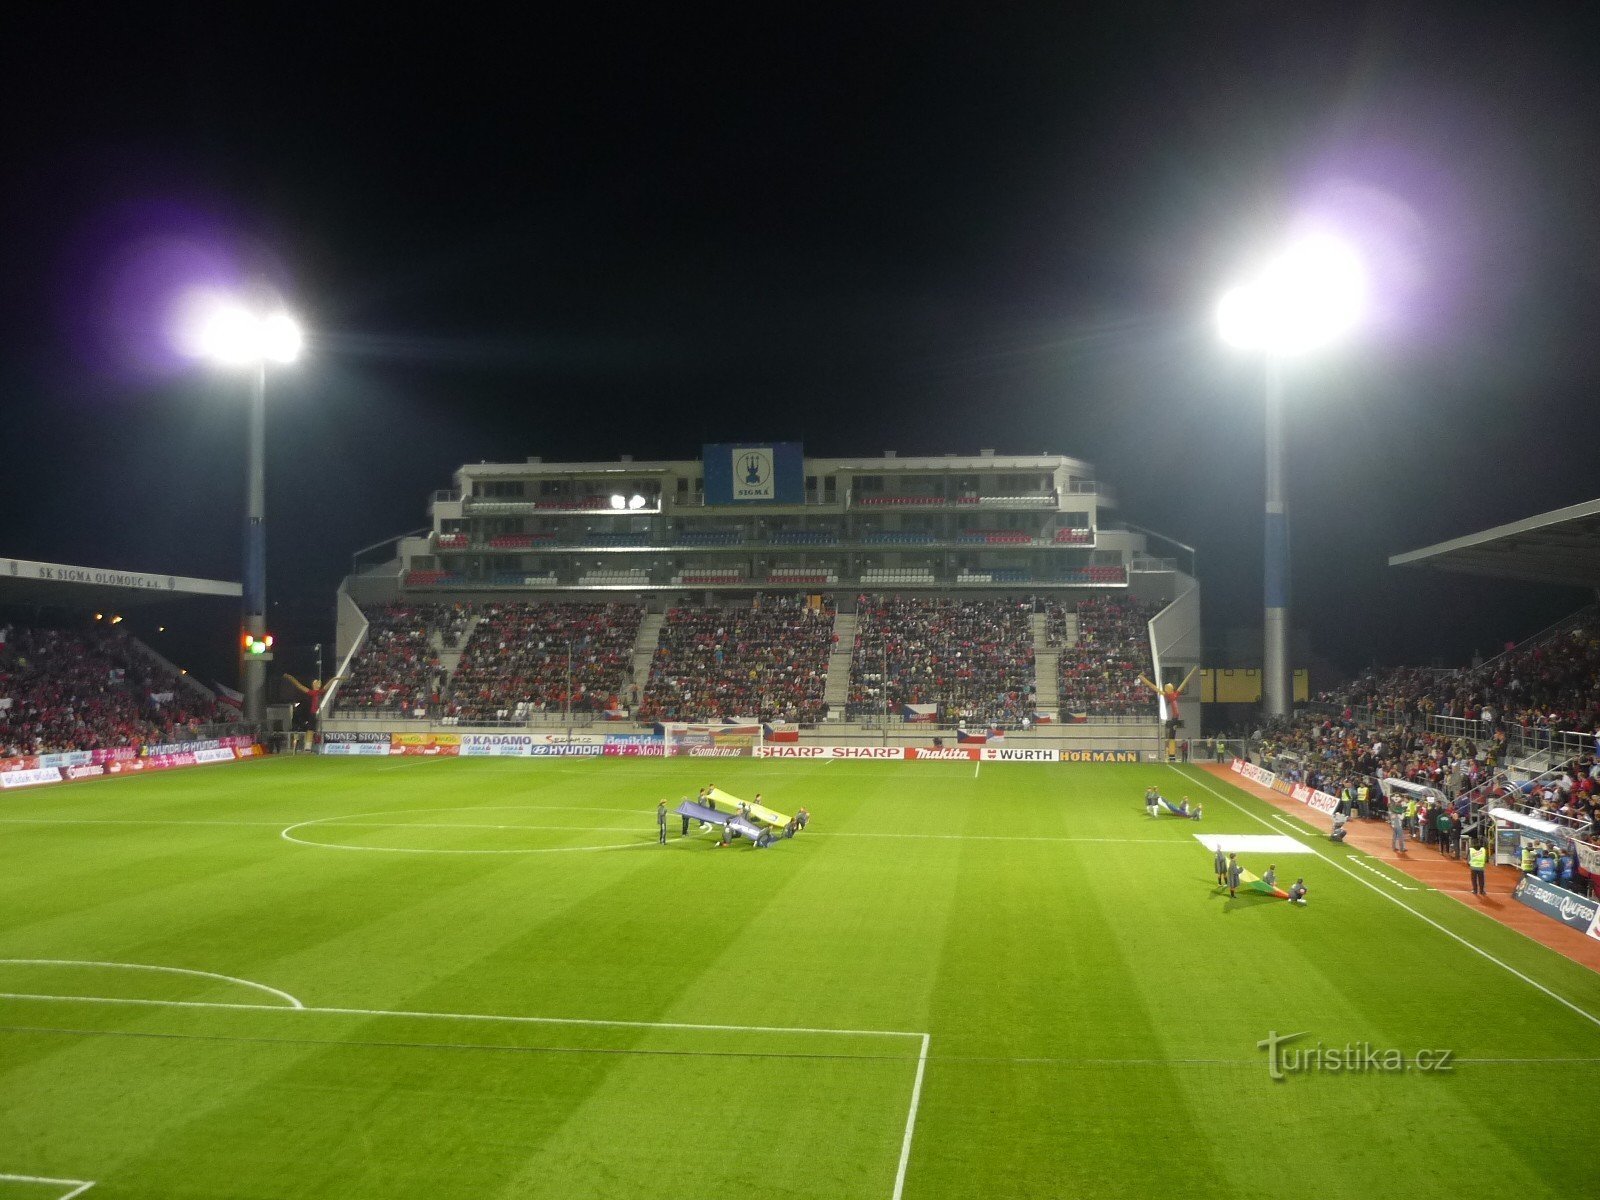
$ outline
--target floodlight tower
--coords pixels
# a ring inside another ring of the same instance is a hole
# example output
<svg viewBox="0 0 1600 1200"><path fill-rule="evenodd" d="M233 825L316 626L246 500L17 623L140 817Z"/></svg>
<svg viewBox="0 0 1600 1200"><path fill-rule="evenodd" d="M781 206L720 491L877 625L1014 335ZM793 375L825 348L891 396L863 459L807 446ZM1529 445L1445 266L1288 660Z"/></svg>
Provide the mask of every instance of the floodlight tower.
<svg viewBox="0 0 1600 1200"><path fill-rule="evenodd" d="M196 332L197 351L207 360L226 367L246 368L250 371L251 385L247 451L246 518L243 549L242 640L246 648L240 661L244 720L259 726L265 721L266 661L270 656L271 639L266 630L265 488L265 400L267 364L291 364L300 357L305 337L295 318L280 310L261 314L233 301L215 302L200 318Z"/></svg>
<svg viewBox="0 0 1600 1200"><path fill-rule="evenodd" d="M1292 711L1293 693L1288 649L1290 613L1290 539L1285 471L1286 430L1283 406L1285 361L1333 343L1359 325L1366 307L1367 279L1361 258L1350 245L1327 233L1314 233L1292 241L1245 282L1224 293L1216 313L1221 337L1230 345L1259 354L1264 365L1266 442L1265 461L1265 511L1263 700L1267 717L1288 717Z"/></svg>

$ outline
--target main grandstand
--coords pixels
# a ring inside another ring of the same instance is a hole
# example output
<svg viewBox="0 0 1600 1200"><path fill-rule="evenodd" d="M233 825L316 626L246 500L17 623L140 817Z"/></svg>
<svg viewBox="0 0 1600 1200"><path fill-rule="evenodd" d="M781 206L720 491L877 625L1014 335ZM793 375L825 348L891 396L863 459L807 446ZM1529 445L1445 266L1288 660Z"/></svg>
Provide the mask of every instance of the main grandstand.
<svg viewBox="0 0 1600 1200"><path fill-rule="evenodd" d="M708 445L696 460L547 463L540 460L464 465L428 505L429 527L365 553L339 591L339 676L329 693L324 728L338 733L379 720L502 727L612 720L638 723L745 719L828 726L835 738L928 736L929 727L1013 730L1053 743L1155 750L1159 737L1158 701L1137 677L1182 679L1199 658L1199 589L1190 548L1116 520L1114 495L1086 462L1060 455L950 455L939 457L806 458L797 443Z"/></svg>

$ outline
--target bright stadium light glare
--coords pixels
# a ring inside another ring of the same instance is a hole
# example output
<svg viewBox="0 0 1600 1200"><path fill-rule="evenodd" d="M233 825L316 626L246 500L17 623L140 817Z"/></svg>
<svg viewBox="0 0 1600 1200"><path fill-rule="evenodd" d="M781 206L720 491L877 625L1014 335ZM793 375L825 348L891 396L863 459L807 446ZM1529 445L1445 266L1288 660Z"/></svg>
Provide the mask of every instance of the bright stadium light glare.
<svg viewBox="0 0 1600 1200"><path fill-rule="evenodd" d="M610 506L614 509L624 509L627 505L627 501L625 497L619 494L613 494L610 498Z"/></svg>
<svg viewBox="0 0 1600 1200"><path fill-rule="evenodd" d="M226 365L244 365L258 360L258 323L243 307L232 304L221 304L203 316L198 331L198 348L201 356L211 361Z"/></svg>
<svg viewBox="0 0 1600 1200"><path fill-rule="evenodd" d="M1344 336L1360 325L1367 306L1368 280L1364 264L1352 245L1330 234L1318 233L1295 239L1254 278L1225 292L1215 313L1223 340L1236 348L1259 351L1278 356L1292 355L1320 348Z"/></svg>
<svg viewBox="0 0 1600 1200"><path fill-rule="evenodd" d="M1352 332L1363 321L1368 304L1369 282L1365 263L1353 245L1324 229L1308 230L1293 238L1255 274L1221 295L1215 314L1220 335L1229 345L1259 355L1264 364L1266 435L1264 527L1263 708L1267 717L1288 717L1292 709L1292 670L1289 664L1289 520L1283 392L1286 361L1327 345Z"/></svg>
<svg viewBox="0 0 1600 1200"><path fill-rule="evenodd" d="M287 313L281 311L270 315L260 322L259 330L260 350L262 357L278 363L286 364L295 362L300 356L304 340L303 333L297 321Z"/></svg>
<svg viewBox="0 0 1600 1200"><path fill-rule="evenodd" d="M639 494L635 494L629 498L628 504L628 508L632 510L636 510L644 508L646 504L645 498Z"/></svg>
<svg viewBox="0 0 1600 1200"><path fill-rule="evenodd" d="M269 298L242 299L223 290L201 286L177 295L168 332L180 352L191 358L243 370L250 378L246 467L246 527L242 598L242 647L240 676L245 721L260 727L267 713L265 662L271 657L272 635L265 633L266 602L265 539L265 441L267 377L272 366L296 363L306 344L303 329L294 317Z"/></svg>
<svg viewBox="0 0 1600 1200"><path fill-rule="evenodd" d="M236 300L212 291L198 290L184 295L179 304L176 337L182 350L191 356L227 366L246 366L270 362L282 364L294 363L300 356L305 342L301 325L288 313L279 309L261 315Z"/></svg>

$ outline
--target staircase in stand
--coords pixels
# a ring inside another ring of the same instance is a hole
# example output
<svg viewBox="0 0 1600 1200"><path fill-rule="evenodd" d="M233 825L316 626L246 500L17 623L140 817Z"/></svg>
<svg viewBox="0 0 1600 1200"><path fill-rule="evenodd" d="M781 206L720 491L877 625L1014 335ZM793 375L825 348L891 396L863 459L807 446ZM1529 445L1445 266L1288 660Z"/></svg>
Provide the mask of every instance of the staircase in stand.
<svg viewBox="0 0 1600 1200"><path fill-rule="evenodd" d="M454 649L445 648L442 632L436 631L430 634L429 645L439 657L441 676L439 690L441 695L447 694L465 649L482 618L473 614Z"/></svg>
<svg viewBox="0 0 1600 1200"><path fill-rule="evenodd" d="M647 612L643 617L633 651L631 679L641 698L645 691L653 659L659 644L661 631L665 622L665 614Z"/></svg>
<svg viewBox="0 0 1600 1200"><path fill-rule="evenodd" d="M1035 706L1040 711L1057 714L1059 705L1058 678L1058 650L1048 644L1046 614L1036 612L1030 616L1034 650L1035 688ZM1076 617L1072 615L1069 619L1069 627L1075 627Z"/></svg>
<svg viewBox="0 0 1600 1200"><path fill-rule="evenodd" d="M850 670L858 629L858 616L853 613L837 613L834 622L835 644L829 660L824 699L829 707L830 718L842 720L849 695Z"/></svg>

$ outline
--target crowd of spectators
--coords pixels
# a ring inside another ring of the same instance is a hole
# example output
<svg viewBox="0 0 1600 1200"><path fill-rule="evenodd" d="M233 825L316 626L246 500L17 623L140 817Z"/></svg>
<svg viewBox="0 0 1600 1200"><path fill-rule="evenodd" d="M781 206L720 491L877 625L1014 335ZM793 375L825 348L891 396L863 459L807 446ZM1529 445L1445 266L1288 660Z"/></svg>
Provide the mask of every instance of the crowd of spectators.
<svg viewBox="0 0 1600 1200"><path fill-rule="evenodd" d="M439 650L457 645L472 616L469 606L458 604L399 604L383 606L367 611L368 633L334 699L339 710L398 710L410 715L439 704L444 679Z"/></svg>
<svg viewBox="0 0 1600 1200"><path fill-rule="evenodd" d="M643 721L702 721L725 717L776 719L812 724L824 716L827 669L833 647L835 610L831 599L815 605L803 596L760 595L740 606L679 607L668 611L639 713Z"/></svg>
<svg viewBox="0 0 1600 1200"><path fill-rule="evenodd" d="M1457 671L1410 668L1371 669L1346 686L1318 696L1326 702L1390 710L1401 715L1454 717L1480 722L1488 732L1518 726L1533 730L1593 731L1600 728L1600 618L1593 618L1548 638L1511 648L1490 661Z"/></svg>
<svg viewBox="0 0 1600 1200"><path fill-rule="evenodd" d="M538 712L564 712L569 706L572 712L601 712L618 709L631 685L632 655L644 611L636 603L495 603L478 608L480 618L464 649L443 705L443 713L462 721L503 720Z"/></svg>
<svg viewBox="0 0 1600 1200"><path fill-rule="evenodd" d="M1403 724L1361 725L1348 710L1338 717L1302 712L1290 719L1270 721L1262 730L1259 742L1261 760L1292 780L1335 795L1364 785L1375 791L1383 779L1391 777L1437 789L1452 798L1474 790L1493 776L1498 762L1494 744L1473 738L1450 736Z"/></svg>
<svg viewBox="0 0 1600 1200"><path fill-rule="evenodd" d="M216 704L134 647L128 638L118 633L7 626L0 628L0 758L183 741L201 726L226 720Z"/></svg>
<svg viewBox="0 0 1600 1200"><path fill-rule="evenodd" d="M1031 627L1032 603L1027 601L861 595L858 599L858 631L852 659L847 712L852 719L900 711L903 705L937 704L939 722L1008 725L1031 722L1035 714L1034 648Z"/></svg>
<svg viewBox="0 0 1600 1200"><path fill-rule="evenodd" d="M1058 704L1062 714L1087 714L1091 716L1145 716L1154 719L1158 710L1155 694L1139 680L1140 675L1154 677L1147 626L1160 606L1142 603L1129 597L1081 599L1076 606L1077 641L1067 645L1067 610L1054 602L1046 608L1047 644L1058 648Z"/></svg>
<svg viewBox="0 0 1600 1200"><path fill-rule="evenodd" d="M1406 836L1443 853L1461 853L1463 831L1476 829L1483 811L1506 806L1565 828L1567 835L1594 842L1600 834L1600 766L1591 752L1524 783L1500 771L1497 742L1433 731L1420 724L1362 725L1348 708L1337 717L1302 712L1291 719L1274 721L1259 733L1259 760L1284 778L1339 797L1349 812L1380 819L1398 807ZM1382 789L1387 779L1434 790L1428 794L1415 787Z"/></svg>

